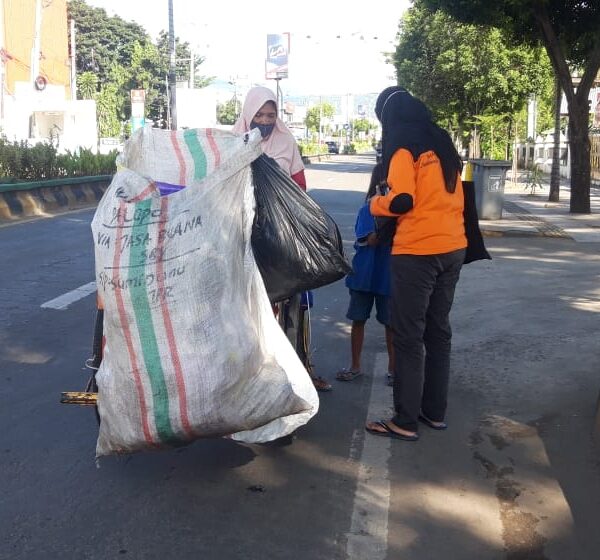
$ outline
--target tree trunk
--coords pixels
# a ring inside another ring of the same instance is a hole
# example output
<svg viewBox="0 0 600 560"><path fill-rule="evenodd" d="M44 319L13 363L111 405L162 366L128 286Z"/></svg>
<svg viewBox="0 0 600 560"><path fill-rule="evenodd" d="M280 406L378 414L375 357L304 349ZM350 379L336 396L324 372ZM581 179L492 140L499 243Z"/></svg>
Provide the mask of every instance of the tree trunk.
<svg viewBox="0 0 600 560"><path fill-rule="evenodd" d="M471 132L471 140L469 150L469 159L477 159L481 157L480 146L480 142L479 131L477 127L474 127Z"/></svg>
<svg viewBox="0 0 600 560"><path fill-rule="evenodd" d="M575 89L569 67L554 28L549 17L547 3L543 0L533 0L532 5L533 13L542 36L542 40L550 59L556 75L560 82L567 99L569 116L569 147L571 155L571 186L570 209L571 213L590 213L590 188L591 176L590 143L588 127L589 112L588 105L588 95L600 67L600 41L596 40L583 68L583 74Z"/></svg>
<svg viewBox="0 0 600 560"><path fill-rule="evenodd" d="M560 184L560 110L562 91L559 78L556 76L554 85L555 89L554 108L554 144L551 173L549 196L548 200L554 202L559 202Z"/></svg>
<svg viewBox="0 0 600 560"><path fill-rule="evenodd" d="M575 96L569 106L569 139L571 158L571 182L570 213L590 213L590 188L591 176L590 143L588 126L589 114L587 98L582 101L579 96Z"/></svg>

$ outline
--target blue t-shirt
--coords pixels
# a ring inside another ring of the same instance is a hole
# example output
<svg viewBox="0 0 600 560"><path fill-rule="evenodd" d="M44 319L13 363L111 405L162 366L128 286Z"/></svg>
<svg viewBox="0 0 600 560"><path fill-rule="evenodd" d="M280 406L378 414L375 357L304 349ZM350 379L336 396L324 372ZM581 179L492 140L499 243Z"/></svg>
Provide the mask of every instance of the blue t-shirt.
<svg viewBox="0 0 600 560"><path fill-rule="evenodd" d="M369 204L365 203L359 210L356 221L355 228L356 241L354 245L355 253L352 262L353 273L346 276L346 285L349 289L388 296L390 292L390 261L391 247L387 245L368 246L365 239L369 234L376 231L375 221L369 210Z"/></svg>

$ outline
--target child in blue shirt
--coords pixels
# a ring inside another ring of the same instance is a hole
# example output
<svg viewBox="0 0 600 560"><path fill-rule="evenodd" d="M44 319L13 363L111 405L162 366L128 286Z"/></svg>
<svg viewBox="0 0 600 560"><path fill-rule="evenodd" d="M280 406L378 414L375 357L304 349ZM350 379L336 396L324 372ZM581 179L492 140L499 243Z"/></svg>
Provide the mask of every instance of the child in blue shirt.
<svg viewBox="0 0 600 560"><path fill-rule="evenodd" d="M393 368L393 353L389 313L390 273L390 259L391 247L389 242L380 242L375 221L369 210L369 201L372 196L379 194L378 190L385 187L385 178L382 164L378 163L373 170L365 202L358 212L355 227L356 240L354 244L355 252L352 262L353 273L345 278L350 294L350 303L346 317L352 321L351 334L351 364L349 368L344 368L335 375L338 381L351 381L362 374L360 362L364 337L365 326L373 307L375 304L377 321L385 326L387 351L388 351L388 383L391 383Z"/></svg>

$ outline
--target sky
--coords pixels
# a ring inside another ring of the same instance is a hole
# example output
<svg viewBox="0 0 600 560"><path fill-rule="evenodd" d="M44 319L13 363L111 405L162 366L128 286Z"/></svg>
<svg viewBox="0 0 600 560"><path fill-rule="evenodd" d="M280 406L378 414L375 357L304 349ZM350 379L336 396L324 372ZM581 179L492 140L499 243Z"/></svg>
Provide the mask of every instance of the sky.
<svg viewBox="0 0 600 560"><path fill-rule="evenodd" d="M290 32L289 78L281 81L281 88L287 95L326 95L355 93L373 93L395 83L393 66L385 63L385 52L393 52L399 21L410 4L410 0L353 0L339 1L305 0L298 2L255 0L173 0L175 34L188 43L207 60L199 68L199 74L214 76L219 80L249 85L260 83L275 88L274 81L265 81L264 72L267 35ZM168 30L168 0L86 0L89 5L104 8L109 15L118 15L127 21L133 20L140 24L155 38L160 30Z"/></svg>

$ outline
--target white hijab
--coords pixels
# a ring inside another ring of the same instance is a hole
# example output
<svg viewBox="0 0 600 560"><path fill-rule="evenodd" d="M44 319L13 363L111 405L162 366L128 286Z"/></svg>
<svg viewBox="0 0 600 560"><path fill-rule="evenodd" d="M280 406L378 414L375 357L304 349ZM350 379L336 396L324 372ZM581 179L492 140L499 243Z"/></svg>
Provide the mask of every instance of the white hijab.
<svg viewBox="0 0 600 560"><path fill-rule="evenodd" d="M281 119L277 117L273 131L268 138L262 140L261 144L263 152L270 157L276 160L282 169L291 176L304 169L302 161L296 141L291 133ZM239 135L249 131L252 120L261 107L267 102L272 101L277 108L277 100L275 94L269 89L265 87L255 87L249 90L244 103L241 115L231 130Z"/></svg>

